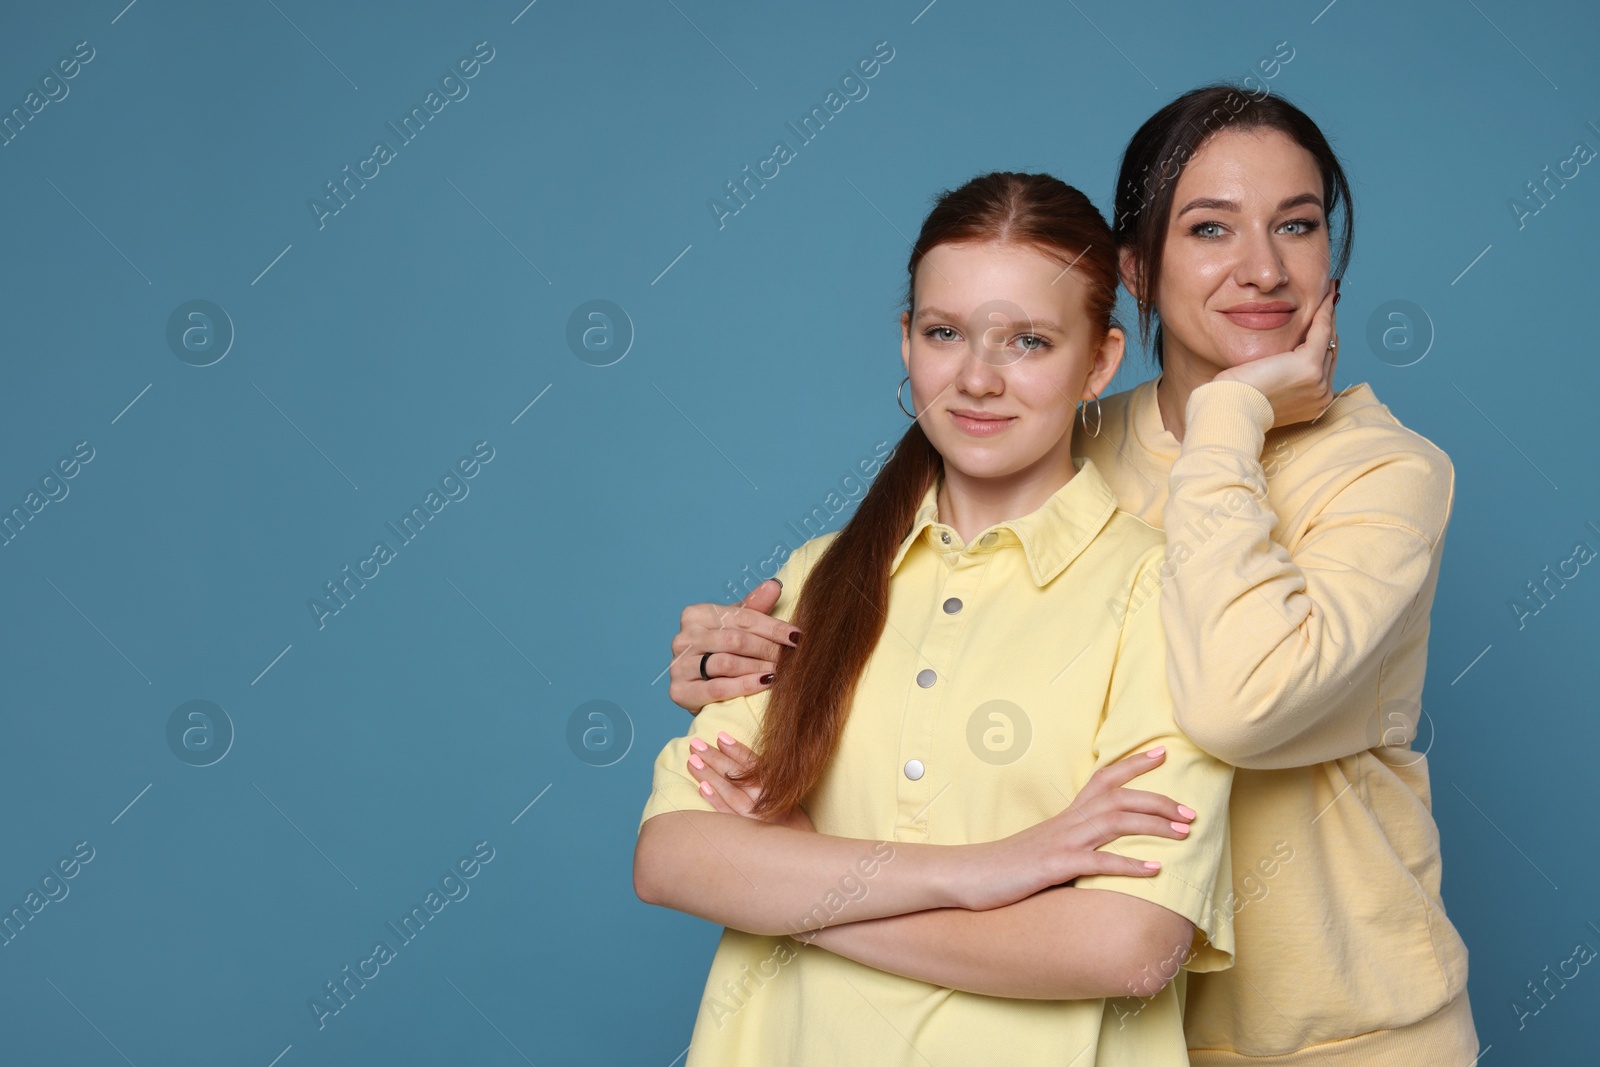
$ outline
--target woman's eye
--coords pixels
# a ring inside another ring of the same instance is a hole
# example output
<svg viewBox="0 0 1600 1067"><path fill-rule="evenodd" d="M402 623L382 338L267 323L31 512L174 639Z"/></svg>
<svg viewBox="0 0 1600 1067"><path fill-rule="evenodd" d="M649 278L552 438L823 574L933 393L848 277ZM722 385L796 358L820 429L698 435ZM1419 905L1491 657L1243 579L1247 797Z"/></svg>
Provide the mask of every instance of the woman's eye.
<svg viewBox="0 0 1600 1067"><path fill-rule="evenodd" d="M1321 225L1317 220L1307 219L1297 219L1285 223L1283 228L1290 231L1293 235L1301 236L1311 234Z"/></svg>
<svg viewBox="0 0 1600 1067"><path fill-rule="evenodd" d="M937 326L929 329L926 334L929 338L936 341L945 342L953 341L956 337L956 332L953 328L942 326Z"/></svg>
<svg viewBox="0 0 1600 1067"><path fill-rule="evenodd" d="M1222 225L1214 222L1203 222L1195 225L1190 229L1191 234L1202 237L1216 237L1221 235Z"/></svg>
<svg viewBox="0 0 1600 1067"><path fill-rule="evenodd" d="M1018 344L1027 351L1035 351L1046 346L1048 342L1043 338L1036 335L1026 334L1020 336L1017 340Z"/></svg>

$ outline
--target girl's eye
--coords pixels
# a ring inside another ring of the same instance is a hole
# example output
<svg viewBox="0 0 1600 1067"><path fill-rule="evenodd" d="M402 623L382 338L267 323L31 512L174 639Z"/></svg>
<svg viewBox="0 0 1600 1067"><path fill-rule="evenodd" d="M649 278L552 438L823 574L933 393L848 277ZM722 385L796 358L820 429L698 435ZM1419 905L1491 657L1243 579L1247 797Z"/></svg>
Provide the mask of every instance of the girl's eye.
<svg viewBox="0 0 1600 1067"><path fill-rule="evenodd" d="M952 328L945 326L935 326L926 331L924 334L933 340L943 342L953 341L956 337L956 331Z"/></svg>
<svg viewBox="0 0 1600 1067"><path fill-rule="evenodd" d="M1283 228L1291 230L1292 235L1302 236L1311 234L1319 228L1321 222L1311 219L1297 219L1285 223Z"/></svg>
<svg viewBox="0 0 1600 1067"><path fill-rule="evenodd" d="M1218 223L1212 222L1201 222L1191 227L1189 232L1193 235L1203 237L1217 237L1221 235L1222 226Z"/></svg>
<svg viewBox="0 0 1600 1067"><path fill-rule="evenodd" d="M1017 343L1027 351L1036 351L1047 346L1048 342L1043 338L1036 335L1028 334L1024 334L1017 339Z"/></svg>

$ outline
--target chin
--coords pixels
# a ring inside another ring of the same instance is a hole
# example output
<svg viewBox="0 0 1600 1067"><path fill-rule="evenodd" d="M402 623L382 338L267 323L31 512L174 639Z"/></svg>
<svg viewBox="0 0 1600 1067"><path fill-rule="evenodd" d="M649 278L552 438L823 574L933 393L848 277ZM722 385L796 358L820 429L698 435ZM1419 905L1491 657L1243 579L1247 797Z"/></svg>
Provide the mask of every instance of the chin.
<svg viewBox="0 0 1600 1067"><path fill-rule="evenodd" d="M955 450L943 453L945 464L968 478L989 480L1005 477L1016 472L1018 466L1013 462L1009 462L1006 457L978 454L965 450Z"/></svg>
<svg viewBox="0 0 1600 1067"><path fill-rule="evenodd" d="M1246 337L1232 339L1232 343L1219 345L1218 352L1221 362L1228 366L1237 366L1292 350L1298 342L1299 334L1291 328L1266 331Z"/></svg>

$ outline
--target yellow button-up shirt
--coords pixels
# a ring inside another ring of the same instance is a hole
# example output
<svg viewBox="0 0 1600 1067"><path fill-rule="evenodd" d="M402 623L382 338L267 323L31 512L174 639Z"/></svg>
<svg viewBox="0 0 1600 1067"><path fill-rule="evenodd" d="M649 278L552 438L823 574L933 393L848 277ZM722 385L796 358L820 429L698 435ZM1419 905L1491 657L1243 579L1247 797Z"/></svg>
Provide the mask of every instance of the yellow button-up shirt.
<svg viewBox="0 0 1600 1067"><path fill-rule="evenodd" d="M1160 614L1147 594L1163 563L1162 533L1116 507L1115 497L1091 461L1080 461L1075 475L1032 514L993 525L968 544L937 516L936 487L930 488L893 562L887 624L861 678L837 754L804 805L819 832L858 839L955 845L1000 839L1063 811L1097 768L1157 745L1167 746L1166 761L1131 784L1168 795L1200 812L1186 841L1134 835L1114 842L1113 851L1164 864L1155 877L1084 876L1075 885L1127 893L1164 906L1197 924L1190 971L1229 967L1233 952L1226 810L1233 769L1200 751L1175 727ZM1061 1067L1187 1064L1180 1011L1181 979L1150 999L1055 1001L1003 998L958 991L887 973L796 940L725 929L713 960L689 1052L688 1067L747 1067L752 1064ZM639 822L680 810L712 810L684 764L691 751L686 736L667 743L654 764L653 790ZM719 729L753 743L768 696L766 692L707 705L690 729L713 746ZM810 568L837 533L807 541L784 565L776 616L789 620ZM870 890L870 873L843 878L838 896L795 920L794 929L817 926L847 896Z"/></svg>

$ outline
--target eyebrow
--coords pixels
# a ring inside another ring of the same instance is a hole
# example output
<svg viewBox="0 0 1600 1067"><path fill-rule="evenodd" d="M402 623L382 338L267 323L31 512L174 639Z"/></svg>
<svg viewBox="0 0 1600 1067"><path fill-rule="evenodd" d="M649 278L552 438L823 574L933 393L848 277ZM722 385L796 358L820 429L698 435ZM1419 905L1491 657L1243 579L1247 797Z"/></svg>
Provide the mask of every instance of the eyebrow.
<svg viewBox="0 0 1600 1067"><path fill-rule="evenodd" d="M1024 327L1030 329L1043 330L1066 334L1066 328L1050 320L1029 318L1025 323L1012 321L1004 324L1012 328ZM927 319L941 319L960 323L961 317L943 309L932 307L927 307L918 311L914 321L920 322Z"/></svg>
<svg viewBox="0 0 1600 1067"><path fill-rule="evenodd" d="M1187 203L1176 214L1180 216L1192 210L1212 210L1238 212L1242 209L1236 201L1220 198L1197 198ZM1323 205L1321 197L1314 193L1307 192L1282 200L1276 209L1281 212L1303 205L1314 205L1320 209Z"/></svg>

